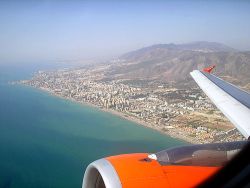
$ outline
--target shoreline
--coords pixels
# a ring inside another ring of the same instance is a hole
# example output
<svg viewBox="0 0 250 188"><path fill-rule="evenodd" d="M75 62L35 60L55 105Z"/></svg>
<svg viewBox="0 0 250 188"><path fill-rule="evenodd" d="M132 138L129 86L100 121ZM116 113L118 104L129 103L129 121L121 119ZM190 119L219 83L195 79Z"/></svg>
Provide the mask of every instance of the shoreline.
<svg viewBox="0 0 250 188"><path fill-rule="evenodd" d="M152 129L159 132L160 133L173 138L176 139L178 139L191 144L200 144L202 143L192 137L186 136L182 134L180 134L181 130L175 128L171 129L168 129L168 131L165 131L158 127L153 123L146 122L130 115L111 109L107 109L94 104L93 103L78 101L73 98L68 97L64 97L55 93L54 92L47 89L34 87L30 86L31 87L47 93L53 96L58 97L64 100L68 100L72 102L86 106L92 107L107 113L117 116L121 118L132 122L138 124L136 125L144 126L144 127ZM30 85L23 84L22 85L28 86Z"/></svg>

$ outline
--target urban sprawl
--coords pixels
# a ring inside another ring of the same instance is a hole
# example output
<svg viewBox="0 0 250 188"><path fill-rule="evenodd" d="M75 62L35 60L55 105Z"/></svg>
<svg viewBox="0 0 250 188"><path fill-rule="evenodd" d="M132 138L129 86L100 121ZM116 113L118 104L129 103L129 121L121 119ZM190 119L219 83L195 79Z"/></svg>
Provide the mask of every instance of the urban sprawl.
<svg viewBox="0 0 250 188"><path fill-rule="evenodd" d="M65 69L52 71L40 71L35 74L31 80L26 80L20 81L20 83L44 90L58 96L86 104L92 105L138 123L145 126L150 127L174 137L182 139L192 143L206 143L241 140L244 139L241 135L216 108L198 87L186 89L180 89L164 84L145 84L137 85L129 80L119 79L105 79L105 74L106 66L98 66L94 68Z"/></svg>

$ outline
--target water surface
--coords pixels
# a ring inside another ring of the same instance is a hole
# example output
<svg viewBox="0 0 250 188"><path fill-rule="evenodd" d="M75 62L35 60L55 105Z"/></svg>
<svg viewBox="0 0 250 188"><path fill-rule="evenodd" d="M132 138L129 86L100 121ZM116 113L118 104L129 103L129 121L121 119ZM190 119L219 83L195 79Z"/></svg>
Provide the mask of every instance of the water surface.
<svg viewBox="0 0 250 188"><path fill-rule="evenodd" d="M169 137L153 130L138 125L134 123L92 107L82 105L56 97L36 89L20 85L12 85L8 84L8 80L22 79L26 79L30 77L35 69L8 69L7 67L0 69L0 188L24 188L34 187L38 188L51 187L81 187L82 179L85 168L92 161L105 156L113 155L122 153L141 152L153 152L170 147L184 144L184 142Z"/></svg>

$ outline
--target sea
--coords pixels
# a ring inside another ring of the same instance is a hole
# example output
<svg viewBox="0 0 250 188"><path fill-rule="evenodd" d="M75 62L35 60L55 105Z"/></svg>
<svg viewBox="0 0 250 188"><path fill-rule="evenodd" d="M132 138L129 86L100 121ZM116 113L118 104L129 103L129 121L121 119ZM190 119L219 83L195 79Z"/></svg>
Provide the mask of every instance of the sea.
<svg viewBox="0 0 250 188"><path fill-rule="evenodd" d="M11 81L23 79L30 79L34 73L40 69L44 70L60 68L42 64L41 66L33 65L22 66L20 65L0 65L0 188L67 188L81 188L83 176L87 165L93 161L106 156L128 153L139 152L146 152L153 153L168 148L188 144L183 141L169 137L154 130L142 126L109 113L100 110L96 108L84 105L57 97L43 91L30 87L18 84L10 84Z"/></svg>

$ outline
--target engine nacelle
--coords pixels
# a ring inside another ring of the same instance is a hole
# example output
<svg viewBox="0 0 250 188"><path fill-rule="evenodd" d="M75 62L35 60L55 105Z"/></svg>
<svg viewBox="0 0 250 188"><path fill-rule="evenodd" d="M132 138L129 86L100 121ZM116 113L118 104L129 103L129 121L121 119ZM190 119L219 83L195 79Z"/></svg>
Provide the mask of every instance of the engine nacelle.
<svg viewBox="0 0 250 188"><path fill-rule="evenodd" d="M95 161L89 165L88 166L85 172L82 188L101 188L110 187L110 188L114 187L121 188L122 186L120 180L116 171L108 160L104 159L100 159L96 161Z"/></svg>
<svg viewBox="0 0 250 188"><path fill-rule="evenodd" d="M163 172L160 164L156 160L148 159L148 154L144 153L139 153L137 154L127 154L115 156L110 157L98 160L90 164L87 168L84 177L83 184L83 188L111 188L134 187L152 187L157 180L157 185L161 187L167 187L168 183Z"/></svg>
<svg viewBox="0 0 250 188"><path fill-rule="evenodd" d="M90 164L86 169L83 181L82 188L134 188L132 187L141 188L155 188L182 187L193 187L200 183L213 174L230 160L246 143L244 140L240 142L210 144L186 146L164 150L155 154L139 153L118 155L100 159Z"/></svg>

